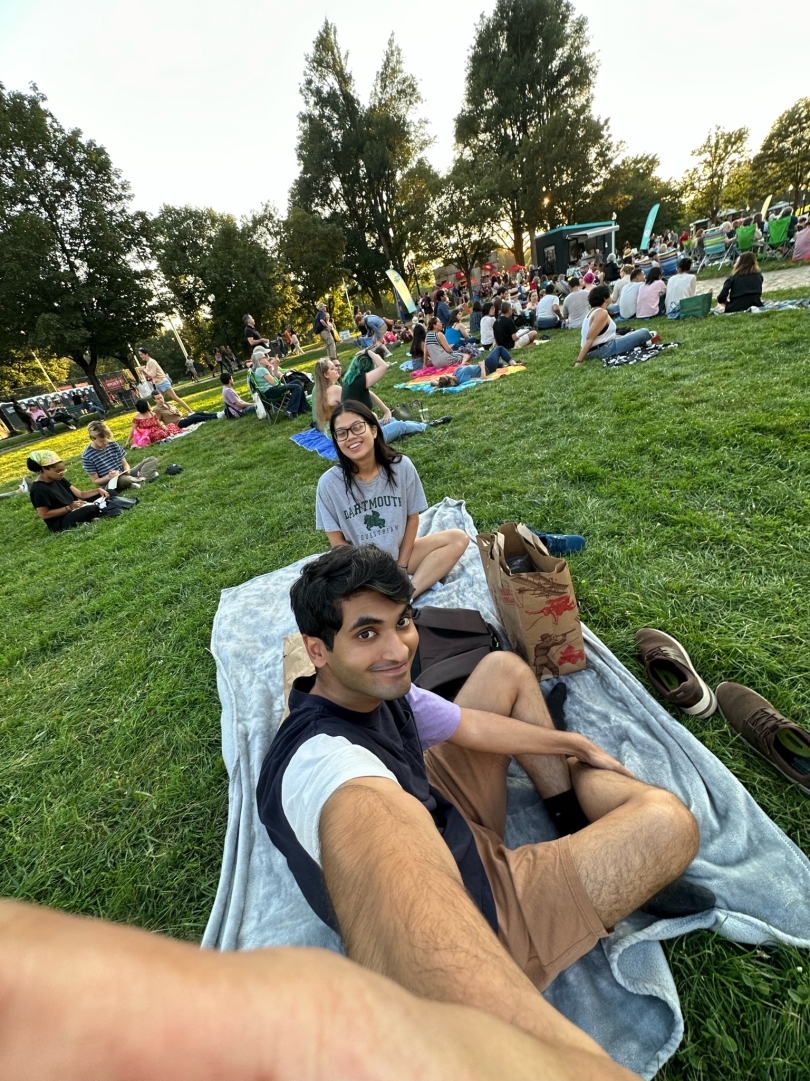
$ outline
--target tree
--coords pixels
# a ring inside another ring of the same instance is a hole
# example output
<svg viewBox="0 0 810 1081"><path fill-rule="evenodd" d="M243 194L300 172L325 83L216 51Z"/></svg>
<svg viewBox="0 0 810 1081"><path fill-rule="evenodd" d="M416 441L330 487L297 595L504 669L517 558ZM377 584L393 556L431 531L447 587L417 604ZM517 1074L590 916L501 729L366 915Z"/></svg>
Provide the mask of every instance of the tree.
<svg viewBox="0 0 810 1081"><path fill-rule="evenodd" d="M340 226L309 212L301 207L291 206L286 219L282 222L280 248L282 256L290 270L293 283L298 289L301 302L313 311L319 302L341 282L345 251L345 238Z"/></svg>
<svg viewBox="0 0 810 1081"><path fill-rule="evenodd" d="M533 237L539 224L562 223L578 200L584 202L591 188L597 185L607 162L607 126L592 115L590 79L582 75L595 72L596 62L588 47L586 18L576 15L571 0L498 0L491 14L481 19L467 66L464 103L455 123L456 143L475 160L485 152L500 163L506 214L511 226L515 259L523 262L525 230Z"/></svg>
<svg viewBox="0 0 810 1081"><path fill-rule="evenodd" d="M618 236L634 245L639 245L648 213L654 204L661 203L656 220L656 230L677 227L682 223L683 209L678 188L671 182L658 177L659 159L654 153L623 157L612 166L599 189L594 193L582 216L589 220L608 220L615 212L621 229Z"/></svg>
<svg viewBox="0 0 810 1081"><path fill-rule="evenodd" d="M772 126L753 162L753 171L761 193L787 194L794 206L803 206L810 190L810 96L798 100L792 107L781 114Z"/></svg>
<svg viewBox="0 0 810 1081"><path fill-rule="evenodd" d="M299 116L299 134L296 150L301 170L291 192L291 205L318 215L325 223L340 227L344 236L344 267L373 298L376 306L382 308L380 285L385 269L391 265L404 274L407 251L419 245L422 219L413 200L430 170L422 156L427 141L420 137L415 113L421 101L415 79L404 70L402 53L390 37L367 106L359 99L348 64L348 55L340 51L335 27L325 20L306 59L305 77L300 91L305 105Z"/></svg>
<svg viewBox="0 0 810 1081"><path fill-rule="evenodd" d="M442 183L428 210L431 241L430 254L441 259L443 263L455 265L471 280L473 267L482 263L497 244L495 232L501 217L502 205L500 198L492 189L489 176L481 173L469 159L459 158Z"/></svg>
<svg viewBox="0 0 810 1081"><path fill-rule="evenodd" d="M692 157L697 159L695 166L686 173L683 182L684 197L689 211L697 217L707 217L715 221L726 200L729 181L747 159L748 128L729 130L716 126L708 134L704 142L692 152Z"/></svg>
<svg viewBox="0 0 810 1081"><path fill-rule="evenodd" d="M124 364L131 363L130 343L154 328L157 314L151 288L151 275L141 262L145 252L146 216L129 211L130 191L103 147L83 137L78 129L66 131L44 106L45 98L33 85L30 93L8 92L0 85L0 348L19 351L21 335L47 358L68 357L87 375L102 402L108 399L97 375L100 358L116 357Z"/></svg>
<svg viewBox="0 0 810 1081"><path fill-rule="evenodd" d="M227 344L235 350L241 349L244 314L252 314L258 326L269 335L278 333L289 320L296 304L296 297L279 250L281 227L272 209L267 207L238 221L233 216L220 214L210 209L164 206L151 223L151 247L163 284L163 310L169 312L176 308L183 319L184 333L196 354L217 344Z"/></svg>

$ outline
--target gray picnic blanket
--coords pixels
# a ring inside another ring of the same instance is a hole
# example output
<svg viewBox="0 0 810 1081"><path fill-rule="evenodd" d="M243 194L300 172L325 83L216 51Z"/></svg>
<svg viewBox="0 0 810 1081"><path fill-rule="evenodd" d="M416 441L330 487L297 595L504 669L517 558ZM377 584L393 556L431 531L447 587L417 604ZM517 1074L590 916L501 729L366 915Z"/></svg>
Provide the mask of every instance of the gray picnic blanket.
<svg viewBox="0 0 810 1081"><path fill-rule="evenodd" d="M619 925L611 935L557 978L545 994L549 1001L599 1042L620 1063L649 1079L676 1050L684 1031L678 995L659 940L706 927L740 943L775 941L810 947L810 862L761 810L734 776L651 696L593 633L584 628L588 668L568 677L567 722L621 760L641 779L676 792L692 810L700 825L702 841L689 876L714 890L719 904L714 911L678 920L660 921L637 913ZM282 639L296 630L287 595L306 558L223 592L211 635L222 708L223 755L230 776L229 811L221 879L202 945L227 950L276 945L309 945L341 950L339 939L309 910L281 854L274 848L258 818L254 794L260 767L283 712ZM537 792L515 764L510 772L507 842L512 847L555 837ZM440 590L428 593L426 603L447 607L477 607L488 621L496 621L474 541ZM458 526L474 538L476 529L462 502L446 499L421 515L420 534Z"/></svg>

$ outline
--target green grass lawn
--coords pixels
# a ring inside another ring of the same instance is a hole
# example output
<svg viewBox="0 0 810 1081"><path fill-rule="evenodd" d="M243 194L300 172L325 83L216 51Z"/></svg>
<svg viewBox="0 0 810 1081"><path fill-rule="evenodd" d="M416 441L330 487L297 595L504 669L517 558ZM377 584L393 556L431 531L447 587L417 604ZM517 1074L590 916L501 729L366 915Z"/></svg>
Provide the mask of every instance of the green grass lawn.
<svg viewBox="0 0 810 1081"><path fill-rule="evenodd" d="M325 548L314 526L314 487L327 462L289 443L301 423L271 426L250 419L214 422L157 452L163 464L179 462L186 471L145 487L135 511L61 535L50 535L23 495L0 502L3 607L0 796L0 893L195 939L201 935L216 890L227 812L227 777L220 754L219 706L208 637L221 590ZM445 495L463 498L480 529L514 518L548 530L583 532L589 544L571 563L584 619L639 676L632 635L642 625L660 626L683 641L706 681L736 680L754 687L799 722L810 724L810 430L808 312L788 312L656 324L665 339L683 344L648 363L609 371L594 361L574 371L578 335L558 332L550 344L525 351L530 370L477 390L428 399L432 417L451 412L455 421L405 443L432 503ZM785 948L745 949L705 933L666 945L687 1018L685 1044L660 1076L675 1079L757 1078L792 1081L809 1075L810 957ZM806 851L810 851L810 804L731 734L720 717L695 721L677 715L739 778L771 817ZM68 477L82 487L85 482L78 458L86 439L80 430L47 441L69 462ZM8 491L24 473L25 447L0 455L0 490ZM182 392L194 406L219 408L217 389L212 385ZM395 367L377 389L389 404L414 397L392 387L403 377ZM124 437L128 416L111 419L116 436Z"/></svg>

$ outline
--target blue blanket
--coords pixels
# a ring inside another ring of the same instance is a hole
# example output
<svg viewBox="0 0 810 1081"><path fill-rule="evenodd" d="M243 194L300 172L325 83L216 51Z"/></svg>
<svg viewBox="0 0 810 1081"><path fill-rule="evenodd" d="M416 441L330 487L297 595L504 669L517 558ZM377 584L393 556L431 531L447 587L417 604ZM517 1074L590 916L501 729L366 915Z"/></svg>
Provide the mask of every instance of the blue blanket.
<svg viewBox="0 0 810 1081"><path fill-rule="evenodd" d="M684 1031L677 992L659 940L706 927L743 944L776 941L810 947L810 861L771 821L732 774L646 691L598 638L584 627L588 669L565 678L569 691L566 713L569 725L596 741L644 780L675 791L693 811L701 827L701 846L689 876L715 890L719 908L694 917L663 921L635 914L555 980L545 996L575 1023L592 1035L617 1061L649 1079L676 1050ZM212 948L244 949L270 945L308 945L340 950L339 938L316 917L302 897L281 854L273 847L256 813L255 789L260 767L283 713L282 639L296 630L288 598L289 588L309 557L223 592L213 628L212 645L222 709L223 756L230 776L229 813L220 883L202 945ZM510 769L507 843L513 847L555 836L536 791L518 766ZM430 605L478 608L487 620L496 621L474 541L440 590L429 594ZM420 535L452 527L464 528L472 538L476 530L462 503L446 499L420 516Z"/></svg>
<svg viewBox="0 0 810 1081"><path fill-rule="evenodd" d="M323 457L332 460L337 460L338 456L334 444L331 439L315 428L310 428L302 432L291 436L290 440L307 450L316 452Z"/></svg>

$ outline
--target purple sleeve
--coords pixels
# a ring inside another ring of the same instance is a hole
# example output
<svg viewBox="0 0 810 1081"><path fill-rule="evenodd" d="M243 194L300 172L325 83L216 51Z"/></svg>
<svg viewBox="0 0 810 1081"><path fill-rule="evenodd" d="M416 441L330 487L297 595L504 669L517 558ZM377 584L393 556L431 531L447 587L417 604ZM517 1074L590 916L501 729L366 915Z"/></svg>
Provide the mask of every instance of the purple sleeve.
<svg viewBox="0 0 810 1081"><path fill-rule="evenodd" d="M413 714L423 751L446 740L454 734L460 722L461 716L461 707L442 698L434 693L412 685L406 697Z"/></svg>

